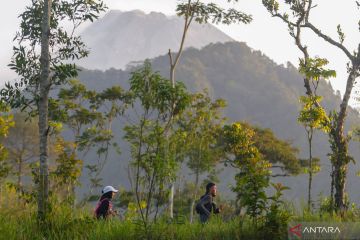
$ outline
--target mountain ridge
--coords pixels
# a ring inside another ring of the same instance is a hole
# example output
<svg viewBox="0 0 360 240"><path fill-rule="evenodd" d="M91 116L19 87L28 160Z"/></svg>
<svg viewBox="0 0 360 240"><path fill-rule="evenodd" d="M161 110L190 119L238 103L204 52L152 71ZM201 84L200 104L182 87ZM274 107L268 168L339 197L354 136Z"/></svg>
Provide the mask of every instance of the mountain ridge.
<svg viewBox="0 0 360 240"><path fill-rule="evenodd" d="M84 68L105 70L111 68L124 69L129 62L143 60L147 58L153 58L167 53L170 48L173 51L177 51L180 44L181 36L183 29L183 21L180 17L174 16L166 16L164 13L154 12L147 14L139 10L125 12L118 10L111 10L104 16L96 21L81 32L81 35L84 41L90 49L90 55L86 58L79 61L78 64ZM191 47L200 48L214 42L226 42L234 40L211 24L200 24L193 22L191 27L188 32L185 44L185 48Z"/></svg>

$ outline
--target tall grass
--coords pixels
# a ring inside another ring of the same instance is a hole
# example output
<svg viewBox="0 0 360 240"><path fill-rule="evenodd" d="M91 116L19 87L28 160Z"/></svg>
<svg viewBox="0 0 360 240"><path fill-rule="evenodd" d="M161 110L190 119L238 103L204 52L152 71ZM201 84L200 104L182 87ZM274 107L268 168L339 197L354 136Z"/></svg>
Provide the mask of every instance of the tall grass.
<svg viewBox="0 0 360 240"><path fill-rule="evenodd" d="M55 204L52 209L52 213L47 222L45 230L40 228L36 219L36 206L33 204L27 204L17 199L16 193L10 191L3 195L0 204L0 240L77 240L89 239L90 240L106 239L113 240L135 240L139 239L152 240L166 240L170 239L179 240L251 240L277 240L286 239L287 233L277 239L272 238L262 224L256 224L250 219L244 216L233 219L229 221L224 221L220 218L212 218L210 222L206 224L184 222L180 223L172 223L166 219L160 219L157 223L153 224L145 231L140 223L132 221L122 221L116 218L109 220L95 220L92 215L91 207L86 207L78 209L73 209L65 205ZM360 221L360 215L358 211L352 211L345 214L342 218L325 213L318 213L313 214L300 209L296 212L293 208L293 214L292 221L320 222Z"/></svg>
<svg viewBox="0 0 360 240"><path fill-rule="evenodd" d="M186 222L182 224L170 223L164 220L160 220L156 224L152 224L146 232L138 223L130 221L122 221L115 219L105 221L93 219L89 210L85 209L78 209L74 211L66 207L57 207L49 218L45 230L41 230L36 220L35 208L28 206L21 211L11 208L8 209L0 208L0 239L33 240L41 240L45 239L58 240L70 239L73 240L87 239L91 240L104 239L124 240L135 239L153 239L159 240L176 239L180 240L187 239L221 240L252 239L262 239L256 237L256 232L249 223L244 224L240 231L239 219L237 219L227 222L215 218L205 225L199 223L191 224Z"/></svg>

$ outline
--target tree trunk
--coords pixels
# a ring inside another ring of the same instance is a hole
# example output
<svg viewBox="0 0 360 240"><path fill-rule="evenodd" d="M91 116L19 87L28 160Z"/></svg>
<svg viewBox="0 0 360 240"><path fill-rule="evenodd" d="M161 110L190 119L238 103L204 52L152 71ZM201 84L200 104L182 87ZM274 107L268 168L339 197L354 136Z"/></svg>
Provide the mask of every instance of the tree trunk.
<svg viewBox="0 0 360 240"><path fill-rule="evenodd" d="M199 174L197 171L196 175L195 184L195 189L191 204L190 211L190 223L193 223L194 213L194 208L196 200L198 193L199 178Z"/></svg>
<svg viewBox="0 0 360 240"><path fill-rule="evenodd" d="M331 213L330 211L331 216L333 215L334 205L334 165L332 165L331 174L331 184L330 195L331 199L330 197L330 201Z"/></svg>
<svg viewBox="0 0 360 240"><path fill-rule="evenodd" d="M41 51L41 55L40 62L41 66L40 85L40 97L38 105L39 116L39 120L38 125L39 125L40 147L40 161L38 195L38 218L44 221L47 215L48 205L48 185L49 187L48 178L48 145L47 147L48 139L48 99L50 84L50 57L49 53L50 23L52 0L48 0L44 2L44 6L42 24Z"/></svg>
<svg viewBox="0 0 360 240"><path fill-rule="evenodd" d="M312 169L313 169L312 162L312 143L313 129L310 129L310 131L308 133L309 152L309 175L308 192L308 211L310 212L312 211L311 202L312 202L311 199L312 181L313 174Z"/></svg>
<svg viewBox="0 0 360 240"><path fill-rule="evenodd" d="M2 195L3 197L3 191L2 182L0 182L0 211L3 205L3 200Z"/></svg>
<svg viewBox="0 0 360 240"><path fill-rule="evenodd" d="M174 182L172 182L170 186L169 204L169 216L172 220L174 216L173 212L174 200ZM172 87L175 88L175 66L171 65L170 78L171 84L172 82ZM167 141L169 138L169 132L166 133ZM171 122L173 117L174 116L171 116Z"/></svg>
<svg viewBox="0 0 360 240"><path fill-rule="evenodd" d="M18 178L17 185L20 190L22 186L22 169L23 161L21 156L18 160L19 161L18 164Z"/></svg>
<svg viewBox="0 0 360 240"><path fill-rule="evenodd" d="M346 207L345 196L346 178L348 165L350 157L348 154L348 142L344 135L344 126L345 120L347 113L347 109L353 87L357 76L357 72L359 69L359 65L355 65L349 75L347 80L347 84L345 93L341 104L336 126L334 134L334 138L336 146L336 156L334 168L334 172L335 194L335 206L336 210L344 210Z"/></svg>
<svg viewBox="0 0 360 240"><path fill-rule="evenodd" d="M335 162L334 167L334 181L335 193L334 198L335 202L335 206L336 211L341 211L345 210L346 206L345 196L346 180L347 170L349 159L348 161L349 156L348 155L347 146L348 144L343 135L337 135L337 139L335 140L337 149Z"/></svg>
<svg viewBox="0 0 360 240"><path fill-rule="evenodd" d="M347 81L345 93L342 100L338 116L336 129L333 129L334 132L333 135L335 142L336 151L336 155L334 165L334 173L335 201L335 207L336 211L343 210L346 208L345 198L346 176L347 172L347 168L349 161L350 157L347 152L348 142L345 137L343 132L344 124L346 117L347 109L350 97L354 86L355 80L358 76L358 72L360 68L360 55L355 54L357 53L352 54L343 44L336 41L324 34L317 28L309 22L305 22L305 27L309 28L316 34L321 38L344 52L350 61L351 63L349 75ZM360 43L357 48L360 52Z"/></svg>
<svg viewBox="0 0 360 240"><path fill-rule="evenodd" d="M176 82L175 77L175 73L176 67L180 58L182 54L187 34L189 28L193 18L194 13L192 12L191 14L191 0L188 0L187 9L187 13L185 14L185 18L183 31L179 49L177 54L176 55L175 59L173 59L172 54L170 48L168 53L170 62L170 80L172 84L172 87L175 88ZM173 218L173 213L174 193L174 183L171 184L169 203L170 217Z"/></svg>
<svg viewBox="0 0 360 240"><path fill-rule="evenodd" d="M169 206L169 214L170 218L173 218L174 217L173 214L174 197L174 183L171 183L170 191Z"/></svg>

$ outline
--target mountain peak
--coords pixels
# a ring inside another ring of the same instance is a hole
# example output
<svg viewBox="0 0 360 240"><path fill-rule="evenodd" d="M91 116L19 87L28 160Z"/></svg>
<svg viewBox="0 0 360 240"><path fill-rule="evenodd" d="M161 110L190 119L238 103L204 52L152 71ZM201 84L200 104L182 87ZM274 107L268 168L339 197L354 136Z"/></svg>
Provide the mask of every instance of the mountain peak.
<svg viewBox="0 0 360 240"><path fill-rule="evenodd" d="M111 68L125 68L129 62L143 60L147 58L153 58L167 53L169 49L175 52L178 50L181 38L183 27L183 19L176 16L170 17L160 12L151 12L147 14L140 10L136 10L125 12L118 10L111 10L103 17L91 24L82 34L83 39L90 49L90 53L89 57L79 62L79 65L91 69L99 69L103 70ZM211 43L233 41L233 39L212 25L208 24L201 25L195 22L190 27L184 47L194 47L199 49Z"/></svg>

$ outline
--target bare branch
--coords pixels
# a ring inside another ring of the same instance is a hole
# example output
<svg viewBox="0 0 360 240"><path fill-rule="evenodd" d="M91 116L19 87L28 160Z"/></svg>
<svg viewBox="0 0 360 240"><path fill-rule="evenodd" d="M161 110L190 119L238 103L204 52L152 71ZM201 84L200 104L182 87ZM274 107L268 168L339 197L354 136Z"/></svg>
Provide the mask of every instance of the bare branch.
<svg viewBox="0 0 360 240"><path fill-rule="evenodd" d="M304 27L309 28L316 34L320 37L322 38L326 41L335 46L341 49L347 56L351 61L353 63L354 63L356 59L355 58L344 45L339 42L338 42L334 40L330 37L324 34L317 28L312 24L310 22L306 22L304 26Z"/></svg>

